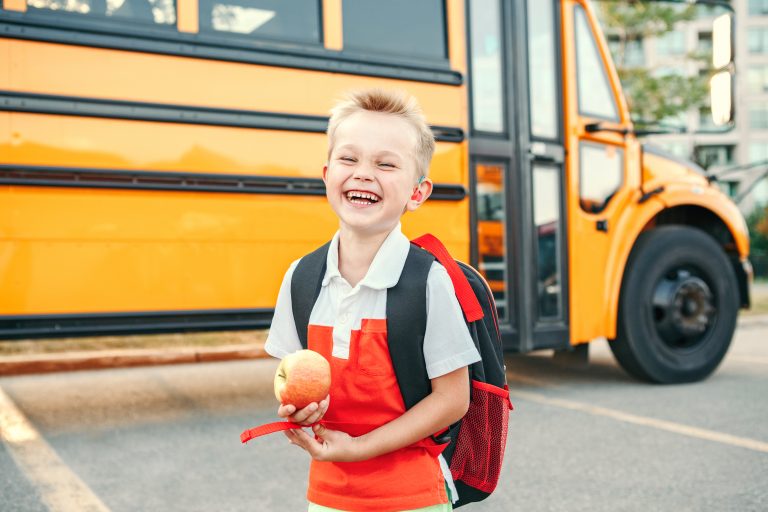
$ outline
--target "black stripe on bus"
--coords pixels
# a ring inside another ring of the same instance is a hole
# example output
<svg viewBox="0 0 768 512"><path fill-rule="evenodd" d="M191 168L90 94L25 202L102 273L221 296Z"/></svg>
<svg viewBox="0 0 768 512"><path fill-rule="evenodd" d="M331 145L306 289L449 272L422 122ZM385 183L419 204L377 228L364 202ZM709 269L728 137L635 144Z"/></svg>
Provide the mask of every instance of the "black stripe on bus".
<svg viewBox="0 0 768 512"><path fill-rule="evenodd" d="M160 122L262 129L282 130L323 133L327 130L328 118L324 116L301 115L244 110L155 103L27 93L0 90L0 110L32 113ZM436 140L440 142L462 142L465 134L461 128L441 126L431 126Z"/></svg>
<svg viewBox="0 0 768 512"><path fill-rule="evenodd" d="M74 336L85 336L179 332L188 332L212 330L244 330L268 328L274 313L274 309L225 309L215 310L148 311L144 312L16 315L0 316L0 339L11 340L38 338L55 338Z"/></svg>
<svg viewBox="0 0 768 512"><path fill-rule="evenodd" d="M94 19L77 19L71 16L32 12L21 13L0 10L0 37L177 56L339 73L460 86L464 79L460 72L450 69L447 60L444 65L393 60L379 57L380 62L373 62L316 46L231 38L205 34L188 34L177 32L174 27L146 27L133 23L118 23Z"/></svg>
<svg viewBox="0 0 768 512"><path fill-rule="evenodd" d="M192 173L188 172L150 171L42 166L32 166L1 164L0 169L0 184L9 185L110 189L145 190L263 194L325 196L324 182L319 178L307 178L230 174ZM462 185L444 184L436 183L429 200L461 201L466 197L466 189Z"/></svg>

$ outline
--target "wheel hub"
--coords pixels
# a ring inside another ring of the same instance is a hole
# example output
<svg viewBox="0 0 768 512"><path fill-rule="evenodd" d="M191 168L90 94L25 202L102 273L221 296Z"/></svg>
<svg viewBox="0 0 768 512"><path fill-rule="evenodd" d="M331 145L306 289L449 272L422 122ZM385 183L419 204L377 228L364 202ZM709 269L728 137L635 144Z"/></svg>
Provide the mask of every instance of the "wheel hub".
<svg viewBox="0 0 768 512"><path fill-rule="evenodd" d="M654 291L653 302L653 309L655 325L658 333L667 344L676 348L689 347L694 345L702 339L712 325L716 312L713 295L707 283L699 277L686 270L674 270L666 275L658 282Z"/></svg>

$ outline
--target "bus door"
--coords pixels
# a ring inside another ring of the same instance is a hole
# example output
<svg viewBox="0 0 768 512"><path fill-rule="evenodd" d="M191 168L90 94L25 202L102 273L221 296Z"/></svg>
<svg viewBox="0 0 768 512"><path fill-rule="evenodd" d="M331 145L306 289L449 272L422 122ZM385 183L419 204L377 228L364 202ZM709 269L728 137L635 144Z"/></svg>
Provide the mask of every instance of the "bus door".
<svg viewBox="0 0 768 512"><path fill-rule="evenodd" d="M563 32L568 55L564 56L565 81L564 96L573 100L566 102L565 125L571 127L566 136L568 188L571 286L572 290L571 329L572 343L585 342L610 332L607 322L605 290L609 288L607 280L620 278L620 271L610 257L613 239L620 231L620 221L639 188L639 148L636 138L628 133L632 127L621 91L621 86L596 17L589 3L583 0L565 0L563 4Z"/></svg>
<svg viewBox="0 0 768 512"><path fill-rule="evenodd" d="M471 123L469 139L472 199L472 262L486 276L496 299L506 350L523 352L543 348L566 348L569 344L566 226L564 194L564 166L559 1L468 0Z"/></svg>

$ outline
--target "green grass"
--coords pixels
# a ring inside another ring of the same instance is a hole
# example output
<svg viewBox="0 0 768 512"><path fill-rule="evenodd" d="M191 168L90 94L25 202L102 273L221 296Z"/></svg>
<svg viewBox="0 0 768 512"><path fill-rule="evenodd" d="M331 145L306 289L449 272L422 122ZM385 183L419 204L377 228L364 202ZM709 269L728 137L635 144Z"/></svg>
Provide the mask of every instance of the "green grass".
<svg viewBox="0 0 768 512"><path fill-rule="evenodd" d="M256 330L252 331L233 331L169 334L109 336L31 340L0 341L0 356L98 350L133 349L186 347L215 347L229 345L244 345L261 343L266 340L267 330Z"/></svg>

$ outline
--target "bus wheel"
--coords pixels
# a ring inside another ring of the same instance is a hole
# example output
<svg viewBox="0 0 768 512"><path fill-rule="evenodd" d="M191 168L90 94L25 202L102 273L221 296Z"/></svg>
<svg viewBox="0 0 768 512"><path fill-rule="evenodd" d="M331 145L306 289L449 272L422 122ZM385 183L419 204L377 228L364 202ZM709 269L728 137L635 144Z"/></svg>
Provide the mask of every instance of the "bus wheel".
<svg viewBox="0 0 768 512"><path fill-rule="evenodd" d="M658 383L681 383L698 381L710 375L722 360L729 346L735 329L739 303L736 278L731 264L723 249L707 234L694 228L679 226L663 226L640 235L628 261L621 292L617 326L617 338L610 343L611 350L619 363L627 372L638 379Z"/></svg>

